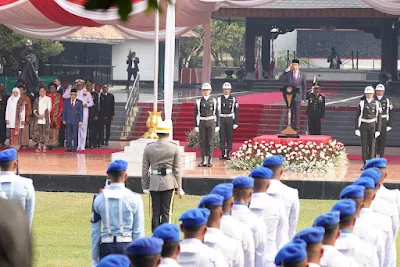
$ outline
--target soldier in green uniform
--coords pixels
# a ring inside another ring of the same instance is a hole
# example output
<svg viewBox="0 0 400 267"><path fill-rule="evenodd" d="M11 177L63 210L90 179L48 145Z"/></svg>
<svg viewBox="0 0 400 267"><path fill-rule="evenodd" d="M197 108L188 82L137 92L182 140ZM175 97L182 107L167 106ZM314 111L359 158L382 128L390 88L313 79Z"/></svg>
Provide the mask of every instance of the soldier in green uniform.
<svg viewBox="0 0 400 267"><path fill-rule="evenodd" d="M194 119L194 123L195 131L200 133L200 142L201 154L202 160L198 167L212 167L212 163L214 136L214 132L219 132L219 113L217 105L217 101L214 97L210 96L212 88L210 83L204 83L202 86L202 90L203 96L196 100L195 106ZM207 162L206 157L209 157Z"/></svg>
<svg viewBox="0 0 400 267"><path fill-rule="evenodd" d="M384 157L384 153L386 141L386 132L391 130L392 128L393 113L392 111L393 107L390 99L388 98L384 95L385 91L385 86L382 84L378 84L375 89L375 93L376 93L375 99L380 102L382 110L382 114L381 119L382 117L381 133L379 137L377 138L376 143L376 155L380 157L380 158Z"/></svg>
<svg viewBox="0 0 400 267"><path fill-rule="evenodd" d="M374 148L375 138L379 137L381 133L381 114L382 110L380 104L378 100L374 99L374 88L371 86L367 86L364 91L365 97L361 99L357 110L357 114L355 118L355 134L361 137L362 154L363 164L362 171L365 165L368 160L374 157Z"/></svg>
<svg viewBox="0 0 400 267"><path fill-rule="evenodd" d="M308 106L307 107L306 113L308 117L308 130L310 135L321 135L321 121L323 120L325 113L325 96L320 93L320 85L315 77L314 80L311 92L307 93Z"/></svg>

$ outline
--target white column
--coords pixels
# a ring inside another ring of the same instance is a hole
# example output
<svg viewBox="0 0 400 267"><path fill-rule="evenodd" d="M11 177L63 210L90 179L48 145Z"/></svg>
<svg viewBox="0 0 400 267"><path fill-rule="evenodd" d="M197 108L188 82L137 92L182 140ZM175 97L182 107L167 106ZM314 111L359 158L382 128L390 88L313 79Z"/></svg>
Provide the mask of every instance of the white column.
<svg viewBox="0 0 400 267"><path fill-rule="evenodd" d="M158 85L159 65L159 12L157 9L155 12L155 29L154 48L154 92L153 107L153 111L157 111L158 95Z"/></svg>
<svg viewBox="0 0 400 267"><path fill-rule="evenodd" d="M166 26L165 49L164 76L164 105L165 121L168 121L170 123L171 127L170 139L173 140L172 117L173 98L174 86L174 70L175 66L174 62L175 58L175 0L173 0L168 4L166 18Z"/></svg>
<svg viewBox="0 0 400 267"><path fill-rule="evenodd" d="M203 59L202 78L202 83L209 82L210 82L211 68L211 16L207 23L203 25L204 34L203 55Z"/></svg>

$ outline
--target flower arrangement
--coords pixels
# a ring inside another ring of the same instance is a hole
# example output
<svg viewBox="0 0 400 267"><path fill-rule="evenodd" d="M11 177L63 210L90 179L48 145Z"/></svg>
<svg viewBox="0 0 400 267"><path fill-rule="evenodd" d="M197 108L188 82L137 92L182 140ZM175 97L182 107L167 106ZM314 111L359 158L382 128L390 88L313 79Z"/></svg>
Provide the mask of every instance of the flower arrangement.
<svg viewBox="0 0 400 267"><path fill-rule="evenodd" d="M200 148L200 134L197 132L193 130L189 131L191 132L186 132L186 134L188 142L186 146L188 148ZM218 148L219 146L219 134L218 132L214 134L214 148Z"/></svg>
<svg viewBox="0 0 400 267"><path fill-rule="evenodd" d="M231 160L226 162L226 167L231 170L244 171L249 171L261 165L264 159L273 155L281 155L285 158L284 167L284 171L297 172L327 172L329 168L342 167L348 163L347 154L344 145L336 140L332 140L326 143L304 142L300 141L294 142L293 141L285 145L272 142L266 143L264 141L260 143L251 141L245 141L239 150L233 153Z"/></svg>

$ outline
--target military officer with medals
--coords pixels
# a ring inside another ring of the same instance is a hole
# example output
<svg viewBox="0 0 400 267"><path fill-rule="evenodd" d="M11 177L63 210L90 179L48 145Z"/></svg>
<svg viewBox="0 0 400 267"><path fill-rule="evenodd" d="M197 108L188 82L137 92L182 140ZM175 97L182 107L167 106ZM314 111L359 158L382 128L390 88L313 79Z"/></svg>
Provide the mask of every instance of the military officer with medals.
<svg viewBox="0 0 400 267"><path fill-rule="evenodd" d="M230 82L225 82L222 87L223 91L223 95L217 98L218 109L220 113L220 130L219 134L220 138L221 160L225 159L228 160L230 159L230 153L232 149L233 130L238 127L238 109L239 105L236 98L230 94L232 88Z"/></svg>
<svg viewBox="0 0 400 267"><path fill-rule="evenodd" d="M321 135L321 121L323 120L325 113L325 96L320 93L320 86L315 76L311 92L310 91L307 95L308 104L307 108L306 113L308 117L308 130L310 135Z"/></svg>
<svg viewBox="0 0 400 267"><path fill-rule="evenodd" d="M194 123L195 131L200 133L201 162L197 167L212 167L213 146L214 140L214 132L219 132L219 113L216 99L210 96L212 88L210 83L204 83L202 86L202 90L203 96L196 100L195 106L194 119ZM207 156L208 162L206 159Z"/></svg>
<svg viewBox="0 0 400 267"><path fill-rule="evenodd" d="M381 113L382 111L380 103L378 100L374 99L374 88L371 86L367 86L364 91L365 97L361 99L357 110L357 114L355 120L355 134L361 138L362 154L363 164L362 171L365 165L368 160L374 157L374 153L373 146L376 138L380 136L381 132Z"/></svg>
<svg viewBox="0 0 400 267"><path fill-rule="evenodd" d="M380 102L382 110L382 116L381 135L377 138L376 143L376 155L379 155L380 158L384 157L384 153L386 141L386 132L391 130L392 128L392 124L393 116L392 118L393 111L392 113L393 107L391 101L391 100L384 95L385 91L385 86L382 84L378 84L375 89L375 93L376 93L375 99Z"/></svg>

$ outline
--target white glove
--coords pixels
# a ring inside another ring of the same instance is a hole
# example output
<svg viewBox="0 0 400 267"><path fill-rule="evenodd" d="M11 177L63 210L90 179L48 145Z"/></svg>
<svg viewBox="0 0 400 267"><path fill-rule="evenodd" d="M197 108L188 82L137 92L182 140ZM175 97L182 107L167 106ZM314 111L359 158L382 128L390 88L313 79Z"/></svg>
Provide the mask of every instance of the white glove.
<svg viewBox="0 0 400 267"><path fill-rule="evenodd" d="M215 130L216 134L218 131L219 133L220 127L216 127Z"/></svg>
<svg viewBox="0 0 400 267"><path fill-rule="evenodd" d="M199 127L196 127L194 128L195 132L199 132Z"/></svg>
<svg viewBox="0 0 400 267"><path fill-rule="evenodd" d="M178 190L178 194L181 196L185 195L185 193L183 189L181 188L179 189Z"/></svg>
<svg viewBox="0 0 400 267"><path fill-rule="evenodd" d="M233 125L233 129L239 128L238 127L238 125Z"/></svg>
<svg viewBox="0 0 400 267"><path fill-rule="evenodd" d="M361 135L360 130L355 130L355 135L359 136L360 138Z"/></svg>
<svg viewBox="0 0 400 267"><path fill-rule="evenodd" d="M393 127L387 126L386 131L390 131L392 128Z"/></svg>
<svg viewBox="0 0 400 267"><path fill-rule="evenodd" d="M92 259L91 264L92 267L96 267L99 261L98 259L96 260Z"/></svg>
<svg viewBox="0 0 400 267"><path fill-rule="evenodd" d="M379 132L375 132L375 138L379 137L381 133Z"/></svg>
<svg viewBox="0 0 400 267"><path fill-rule="evenodd" d="M143 189L143 193L147 195L151 194L149 193L151 192L147 189Z"/></svg>

